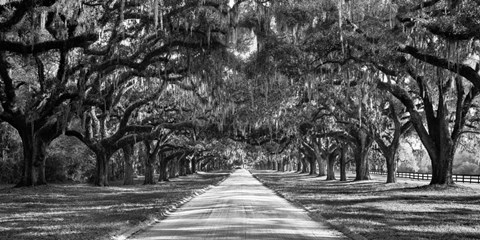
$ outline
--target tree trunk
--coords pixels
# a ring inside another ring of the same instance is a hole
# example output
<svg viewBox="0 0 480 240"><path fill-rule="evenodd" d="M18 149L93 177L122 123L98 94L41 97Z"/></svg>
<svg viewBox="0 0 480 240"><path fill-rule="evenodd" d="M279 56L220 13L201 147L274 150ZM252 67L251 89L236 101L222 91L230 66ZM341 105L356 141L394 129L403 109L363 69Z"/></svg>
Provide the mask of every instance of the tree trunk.
<svg viewBox="0 0 480 240"><path fill-rule="evenodd" d="M169 181L168 168L167 170L168 163L166 159L164 158L163 154L160 155L159 168L159 181Z"/></svg>
<svg viewBox="0 0 480 240"><path fill-rule="evenodd" d="M180 162L179 164L180 159L176 159L176 161L175 161L173 166L174 170L174 177L178 177L180 172Z"/></svg>
<svg viewBox="0 0 480 240"><path fill-rule="evenodd" d="M336 153L334 152L335 153L330 153L328 156L327 176L326 179L327 180L336 180L335 174L334 171L334 167L335 161L337 157Z"/></svg>
<svg viewBox="0 0 480 240"><path fill-rule="evenodd" d="M367 160L368 150L363 150L359 149L361 150L355 150L355 154L354 158L355 160L356 176L355 181L366 180L370 180L369 167L368 158Z"/></svg>
<svg viewBox="0 0 480 240"><path fill-rule="evenodd" d="M314 158L313 157L309 157L310 170L309 175L315 175L316 173L316 162Z"/></svg>
<svg viewBox="0 0 480 240"><path fill-rule="evenodd" d="M396 179L397 165L395 158L395 152L397 151L391 151L384 157L386 157L387 173L387 179L386 183L396 183Z"/></svg>
<svg viewBox="0 0 480 240"><path fill-rule="evenodd" d="M155 173L154 164L156 160L157 155L152 155L148 153L147 155L146 153L145 164L145 172L144 185L153 184L155 184L154 173Z"/></svg>
<svg viewBox="0 0 480 240"><path fill-rule="evenodd" d="M44 141L38 137L34 139L37 145L36 150L36 158L34 164L34 166L36 166L38 174L37 183L37 185L43 185L47 184L45 172L46 161L47 149L51 142L51 140L48 140Z"/></svg>
<svg viewBox="0 0 480 240"><path fill-rule="evenodd" d="M132 185L134 184L133 177L134 170L133 163L133 157L132 159L133 153L133 145L127 145L122 148L123 152L124 160L124 180L123 184L126 185Z"/></svg>
<svg viewBox="0 0 480 240"><path fill-rule="evenodd" d="M196 166L197 164L195 156L194 156L191 161L191 173L193 174L197 172L197 166Z"/></svg>
<svg viewBox="0 0 480 240"><path fill-rule="evenodd" d="M150 160L148 160L150 158L147 158L145 165L145 172L144 185L151 184L155 184L154 175L154 167Z"/></svg>
<svg viewBox="0 0 480 240"><path fill-rule="evenodd" d="M177 177L177 171L178 161L177 159L173 159L168 162L168 168L169 178L173 178Z"/></svg>
<svg viewBox="0 0 480 240"><path fill-rule="evenodd" d="M23 133L19 131L22 142L23 150L23 168L22 177L19 183L17 183L16 187L31 186L38 185L38 169L34 165L37 149L36 150L37 145L34 144L34 140L33 133L30 133L27 129Z"/></svg>
<svg viewBox="0 0 480 240"><path fill-rule="evenodd" d="M327 175L326 174L326 159L322 158L322 153L321 153L319 143L315 143L314 145L313 143L313 148L316 160L318 164L318 175L319 177Z"/></svg>
<svg viewBox="0 0 480 240"><path fill-rule="evenodd" d="M452 176L452 169L455 150L454 145L447 142L443 142L443 146L437 147L436 152L437 150L437 159L431 159L432 167L432 177L430 185L450 185L454 184Z"/></svg>
<svg viewBox="0 0 480 240"><path fill-rule="evenodd" d="M185 159L185 170L187 175L188 175L192 174L191 167L191 160L187 159Z"/></svg>
<svg viewBox="0 0 480 240"><path fill-rule="evenodd" d="M173 162L176 160L174 159L173 159L167 162L167 169L169 177L169 178L173 178L175 177L174 175ZM208 170L208 167L207 168Z"/></svg>
<svg viewBox="0 0 480 240"><path fill-rule="evenodd" d="M22 141L23 153L23 168L22 177L16 187L42 185L47 184L45 173L46 150L50 143L61 134L62 129L59 123L56 119L50 119L53 121L48 121L42 126L33 126L33 123L25 122L25 116L19 115L13 122L9 122L18 132Z"/></svg>
<svg viewBox="0 0 480 240"><path fill-rule="evenodd" d="M362 130L357 130L356 137L357 140L355 149L355 153L354 160L355 158L356 176L355 181L366 180L370 180L369 168L369 164L367 156L371 146L373 142L373 139L369 136Z"/></svg>
<svg viewBox="0 0 480 240"><path fill-rule="evenodd" d="M108 162L112 154L108 153L104 150L98 150L95 152L96 158L96 169L95 180L94 184L97 186L108 186Z"/></svg>
<svg viewBox="0 0 480 240"><path fill-rule="evenodd" d="M452 176L452 169L454 156L459 134L457 137L451 138L450 131L444 115L439 112L437 117L432 116L429 118L434 118L429 124L430 131L429 135L427 134L419 135L421 140L429 155L432 167L432 177L430 185L450 185L454 184ZM418 121L413 123L418 134L420 127L418 126L422 122Z"/></svg>
<svg viewBox="0 0 480 240"><path fill-rule="evenodd" d="M320 157L317 157L318 169L318 175L319 177L327 175L326 172L326 161Z"/></svg>
<svg viewBox="0 0 480 240"><path fill-rule="evenodd" d="M116 181L117 179L115 173L116 167L115 163L115 159L113 159L110 163L110 167L108 169L110 170L110 174L108 174L109 178L108 180L111 181Z"/></svg>
<svg viewBox="0 0 480 240"><path fill-rule="evenodd" d="M301 173L306 173L308 172L307 168L308 168L307 164L307 160L304 158L303 157L301 161L302 167Z"/></svg>
<svg viewBox="0 0 480 240"><path fill-rule="evenodd" d="M179 160L179 176L186 176L186 164L187 160L183 157Z"/></svg>
<svg viewBox="0 0 480 240"><path fill-rule="evenodd" d="M45 172L46 149L51 141L46 142L41 139L37 134L32 133L30 129L23 131L19 131L22 142L23 152L23 169L22 176L16 187L43 185L47 184Z"/></svg>
<svg viewBox="0 0 480 240"><path fill-rule="evenodd" d="M347 181L346 172L346 165L347 147L345 146L343 146L341 151L340 164L340 181Z"/></svg>

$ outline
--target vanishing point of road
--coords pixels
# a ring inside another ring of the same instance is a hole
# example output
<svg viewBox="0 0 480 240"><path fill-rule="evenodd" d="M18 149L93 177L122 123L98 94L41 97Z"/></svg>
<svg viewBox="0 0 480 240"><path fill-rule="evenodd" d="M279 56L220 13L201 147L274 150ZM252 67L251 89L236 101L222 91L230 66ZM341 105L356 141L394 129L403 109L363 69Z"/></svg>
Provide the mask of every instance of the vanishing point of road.
<svg viewBox="0 0 480 240"><path fill-rule="evenodd" d="M164 220L134 235L132 239L161 240L194 239L224 240L237 239L300 239L304 240L315 239L326 239L331 240L348 239L344 234L332 229L328 225L314 221L307 215L306 211L295 206L277 195L271 190L264 186L246 170L240 169L230 175L231 176L219 185L196 197L178 209Z"/></svg>

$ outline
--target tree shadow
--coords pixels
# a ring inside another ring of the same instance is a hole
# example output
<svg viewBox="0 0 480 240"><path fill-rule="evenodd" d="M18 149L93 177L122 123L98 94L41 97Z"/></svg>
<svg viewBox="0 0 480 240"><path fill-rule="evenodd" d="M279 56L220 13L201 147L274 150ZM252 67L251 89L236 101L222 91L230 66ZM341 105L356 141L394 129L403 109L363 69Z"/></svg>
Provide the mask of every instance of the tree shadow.
<svg viewBox="0 0 480 240"><path fill-rule="evenodd" d="M441 188L434 186L417 186L413 184L387 184L377 181L349 181L345 182L320 180L316 181L304 181L305 176L265 174L260 177L267 186L280 192L291 200L295 201L308 208L312 216L320 215L334 225L346 227L370 239L379 239L383 238L392 239L480 239L480 191L466 187L460 186Z"/></svg>

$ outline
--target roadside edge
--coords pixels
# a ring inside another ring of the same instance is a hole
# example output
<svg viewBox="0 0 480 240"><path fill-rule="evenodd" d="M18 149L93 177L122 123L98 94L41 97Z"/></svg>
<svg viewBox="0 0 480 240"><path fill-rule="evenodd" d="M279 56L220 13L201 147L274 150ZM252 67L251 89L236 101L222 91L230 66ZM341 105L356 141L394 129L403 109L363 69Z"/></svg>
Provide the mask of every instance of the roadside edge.
<svg viewBox="0 0 480 240"><path fill-rule="evenodd" d="M207 191L214 187L219 185L227 179L231 175L229 174L215 184L210 185L201 189L193 191L189 196L185 197L178 201L170 205L163 211L158 214L159 218L149 219L142 222L134 226L125 229L117 230L100 239L102 240L124 240L129 238L135 234L148 228L160 222L166 218L172 213L182 206L190 201L197 196L203 194Z"/></svg>
<svg viewBox="0 0 480 240"><path fill-rule="evenodd" d="M361 235L352 231L349 229L343 226L334 224L330 222L326 219L320 214L313 214L312 212L299 202L295 200L290 199L283 195L281 192L271 188L266 185L264 181L263 181L259 178L253 173L249 170L253 177L259 181L263 185L269 189L270 189L278 196L286 200L292 204L304 210L308 213L308 215L313 221L320 222L324 223L336 230L337 230L341 232L349 238L353 240L368 240L368 239Z"/></svg>

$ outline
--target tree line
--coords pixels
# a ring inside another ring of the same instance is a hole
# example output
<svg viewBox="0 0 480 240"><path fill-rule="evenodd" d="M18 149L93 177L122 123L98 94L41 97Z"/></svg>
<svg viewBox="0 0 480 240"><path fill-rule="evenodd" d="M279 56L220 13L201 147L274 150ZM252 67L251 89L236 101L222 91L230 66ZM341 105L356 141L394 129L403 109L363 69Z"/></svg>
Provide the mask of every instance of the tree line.
<svg viewBox="0 0 480 240"><path fill-rule="evenodd" d="M290 134L296 139L288 151L275 159L279 163L287 159L297 159L298 166L308 166L312 175L318 166L319 175L327 175L327 179L333 179L333 165L338 164L344 174L345 161L354 163L357 181L369 179L370 162L369 155L380 154L385 163L388 174L387 182L395 182L398 158L398 150L403 139L414 135L423 146L431 161L432 184L453 185L452 171L454 156L467 148L476 149L478 129L479 57L479 2L466 0L398 1L306 1L267 2L257 5L257 15L250 15L255 21L245 18L243 24L250 26L257 37L257 54L250 59L250 64L246 74L253 79L263 79L263 83L257 84L257 91L264 93L264 99L279 102L282 107L272 105L264 107L274 114L258 116L261 122L269 118L275 126L271 132L279 133L283 136ZM276 85L281 86L283 77L289 79L286 84L290 91L281 89L279 100L267 95ZM261 160L259 165L264 165L270 161ZM286 135L275 129L281 129Z"/></svg>
<svg viewBox="0 0 480 240"><path fill-rule="evenodd" d="M199 116L208 116L219 104L208 99L215 86L222 69L230 63L218 64L218 60L227 60L234 57L227 49L234 24L235 8L219 1L145 1L141 0L77 1L46 0L42 1L13 1L0 4L1 24L0 49L1 105L0 119L18 132L23 151L22 172L17 186L29 186L46 184L45 168L46 150L52 141L62 135L75 137L88 147L95 155L95 185L108 186L108 163L113 154L122 149L126 165L125 184L131 183L132 168L130 159L133 146L137 143L143 143L148 158L146 162L147 176L145 183L153 183L153 167L160 155L161 174L165 171L167 165L173 158L177 169L188 159L210 160L218 156L207 156L200 147L194 147L208 136L209 119L200 120Z"/></svg>

